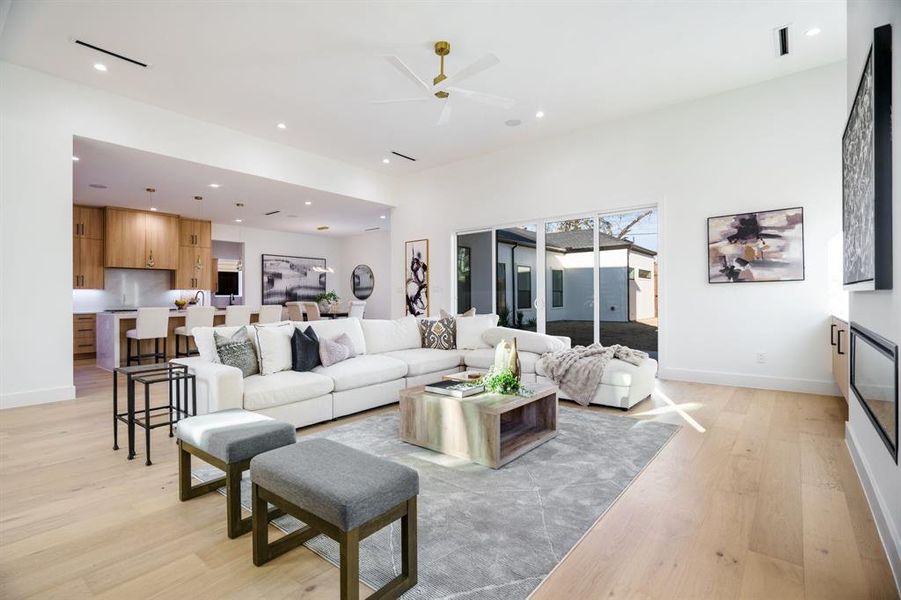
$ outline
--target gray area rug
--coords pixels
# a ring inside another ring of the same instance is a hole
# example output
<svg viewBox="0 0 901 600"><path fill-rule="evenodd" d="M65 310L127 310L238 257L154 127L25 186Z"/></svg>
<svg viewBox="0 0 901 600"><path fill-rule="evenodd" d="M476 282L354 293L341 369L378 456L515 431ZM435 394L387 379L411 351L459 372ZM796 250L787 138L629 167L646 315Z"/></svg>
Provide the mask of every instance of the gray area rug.
<svg viewBox="0 0 901 600"><path fill-rule="evenodd" d="M557 437L496 471L401 442L398 438L398 414L380 415L301 438L325 437L414 468L420 474L418 585L404 595L404 599L510 599L527 597L658 453L678 429L677 425L640 420L560 407ZM372 588L379 588L400 572L400 525L399 521L362 541L360 551L360 579ZM319 535L305 545L333 564L338 565L338 543ZM302 527L301 521L285 515L273 523L287 533ZM195 469L194 476L203 481L222 476L216 468ZM247 473L242 484L242 504L250 508L250 484Z"/></svg>

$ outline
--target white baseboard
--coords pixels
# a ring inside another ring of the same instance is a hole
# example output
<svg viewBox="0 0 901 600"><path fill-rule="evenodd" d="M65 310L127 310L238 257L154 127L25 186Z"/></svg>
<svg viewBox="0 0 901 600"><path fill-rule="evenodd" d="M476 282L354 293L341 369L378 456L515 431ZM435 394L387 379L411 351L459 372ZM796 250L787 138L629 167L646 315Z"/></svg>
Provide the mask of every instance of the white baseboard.
<svg viewBox="0 0 901 600"><path fill-rule="evenodd" d="M3 394L0 398L0 409L6 409L60 401L71 400L75 398L76 394L75 386L61 386L63 387L49 388L15 393Z"/></svg>
<svg viewBox="0 0 901 600"><path fill-rule="evenodd" d="M788 378L725 372L661 367L658 373L658 378L682 381L741 387L805 393L838 396L842 394L833 380L818 380L795 378Z"/></svg>
<svg viewBox="0 0 901 600"><path fill-rule="evenodd" d="M893 525L886 515L890 508L880 495L878 491L871 483L871 470L864 456L859 453L853 433L846 422L845 433L845 441L872 513L884 549L894 577L896 587L901 595L901 535L895 530Z"/></svg>

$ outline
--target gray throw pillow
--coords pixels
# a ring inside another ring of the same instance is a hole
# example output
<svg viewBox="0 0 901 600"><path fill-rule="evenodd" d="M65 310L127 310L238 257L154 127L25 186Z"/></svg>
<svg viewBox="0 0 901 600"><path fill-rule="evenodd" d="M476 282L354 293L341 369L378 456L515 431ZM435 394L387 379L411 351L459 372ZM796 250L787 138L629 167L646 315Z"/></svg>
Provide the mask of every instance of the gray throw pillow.
<svg viewBox="0 0 901 600"><path fill-rule="evenodd" d="M321 339L319 343L319 353L321 362L324 367L328 367L353 357L355 356L353 342L347 333L338 336L332 339Z"/></svg>
<svg viewBox="0 0 901 600"><path fill-rule="evenodd" d="M218 355L222 364L238 368L244 378L259 373L259 364L255 348L247 333L246 328L242 328L229 337L224 336L214 332L214 338Z"/></svg>

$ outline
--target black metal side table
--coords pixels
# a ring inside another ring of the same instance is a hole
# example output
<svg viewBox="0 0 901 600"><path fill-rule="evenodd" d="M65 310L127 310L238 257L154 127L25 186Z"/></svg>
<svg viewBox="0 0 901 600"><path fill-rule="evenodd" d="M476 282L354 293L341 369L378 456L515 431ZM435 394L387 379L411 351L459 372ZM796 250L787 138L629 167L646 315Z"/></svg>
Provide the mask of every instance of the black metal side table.
<svg viewBox="0 0 901 600"><path fill-rule="evenodd" d="M119 367L113 370L113 392L114 450L118 450L118 425L120 421L127 425L128 441L128 460L135 458L135 424L145 429L145 439L146 465L151 465L150 454L150 433L152 429L169 425L169 437L173 436L172 426L183 417L196 415L196 377L189 373L187 366L172 363L156 364ZM167 404L154 407L150 404L150 385L164 382L169 385ZM126 376L127 404L125 412L119 412L118 403L118 377L120 373ZM136 382L144 385L144 402L143 417L136 416L135 387ZM168 420L151 424L151 414L160 411L168 411ZM191 399L191 410L189 411L189 399Z"/></svg>

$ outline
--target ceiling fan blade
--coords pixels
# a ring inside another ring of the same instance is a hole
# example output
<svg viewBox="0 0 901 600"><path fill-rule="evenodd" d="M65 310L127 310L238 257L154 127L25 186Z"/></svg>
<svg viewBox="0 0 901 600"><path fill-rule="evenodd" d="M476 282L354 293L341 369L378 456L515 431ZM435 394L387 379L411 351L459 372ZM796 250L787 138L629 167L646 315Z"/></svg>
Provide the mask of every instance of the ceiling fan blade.
<svg viewBox="0 0 901 600"><path fill-rule="evenodd" d="M506 109L512 108L516 104L516 100L476 91L455 87L447 87L447 91L484 104Z"/></svg>
<svg viewBox="0 0 901 600"><path fill-rule="evenodd" d="M431 86L430 86L412 71L399 57L392 55L388 55L383 57L403 75L419 87L425 90L429 90Z"/></svg>
<svg viewBox="0 0 901 600"><path fill-rule="evenodd" d="M437 86L444 87L461 82L471 77L496 65L501 61L493 54L487 54L454 74L450 75Z"/></svg>
<svg viewBox="0 0 901 600"><path fill-rule="evenodd" d="M370 104L378 104L376 105L385 104L416 102L426 101L430 98L427 96L421 96L419 97L404 98L381 100L376 100L370 101Z"/></svg>
<svg viewBox="0 0 901 600"><path fill-rule="evenodd" d="M441 126L445 125L449 122L451 115L452 110L452 106L450 102L445 98L444 104L438 119L436 125Z"/></svg>

